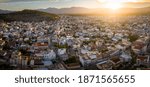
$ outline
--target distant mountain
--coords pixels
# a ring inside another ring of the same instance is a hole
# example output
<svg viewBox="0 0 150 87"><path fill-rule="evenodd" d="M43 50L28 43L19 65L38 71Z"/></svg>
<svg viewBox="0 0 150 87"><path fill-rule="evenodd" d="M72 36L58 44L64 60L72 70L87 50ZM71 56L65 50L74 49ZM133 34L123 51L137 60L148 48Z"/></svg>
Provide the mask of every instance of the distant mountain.
<svg viewBox="0 0 150 87"><path fill-rule="evenodd" d="M44 12L33 10L24 10L22 11L14 12L6 14L0 14L0 20L9 21L23 21L27 22L38 21L44 21L42 20L48 21L55 20L59 18L59 16L57 15Z"/></svg>
<svg viewBox="0 0 150 87"><path fill-rule="evenodd" d="M102 14L100 15L114 14L115 12L115 14L130 15L134 14L135 16L135 14L138 15L144 14L145 15L150 14L150 7L140 8L122 8L118 10L120 11L114 11L110 9L106 8L99 8L91 9L80 7L72 7L70 8L63 8L59 9L55 8L39 9L39 11L42 11L50 13L61 14Z"/></svg>
<svg viewBox="0 0 150 87"><path fill-rule="evenodd" d="M94 10L90 9L81 7L72 7L70 8L62 8L60 9L54 8L40 9L39 10L39 11L50 12L48 13L62 14L74 14L81 13L79 14L83 13L81 14L90 13Z"/></svg>
<svg viewBox="0 0 150 87"><path fill-rule="evenodd" d="M5 14L13 12L14 11L2 10L0 8L0 14Z"/></svg>

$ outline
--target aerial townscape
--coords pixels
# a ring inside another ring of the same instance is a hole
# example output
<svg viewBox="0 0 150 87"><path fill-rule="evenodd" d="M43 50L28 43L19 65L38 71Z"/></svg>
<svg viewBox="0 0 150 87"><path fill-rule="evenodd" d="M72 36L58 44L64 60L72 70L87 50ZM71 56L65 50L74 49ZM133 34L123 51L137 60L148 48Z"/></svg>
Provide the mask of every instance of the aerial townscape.
<svg viewBox="0 0 150 87"><path fill-rule="evenodd" d="M91 15L87 16L81 15L58 15L56 20L47 21L45 17L42 21L27 21L26 20L22 21L18 21L12 20L7 22L2 20L0 22L0 65L1 65L0 69L21 70L142 70L146 70L150 69L150 15L142 15L134 16L136 15L126 16L101 16Z"/></svg>

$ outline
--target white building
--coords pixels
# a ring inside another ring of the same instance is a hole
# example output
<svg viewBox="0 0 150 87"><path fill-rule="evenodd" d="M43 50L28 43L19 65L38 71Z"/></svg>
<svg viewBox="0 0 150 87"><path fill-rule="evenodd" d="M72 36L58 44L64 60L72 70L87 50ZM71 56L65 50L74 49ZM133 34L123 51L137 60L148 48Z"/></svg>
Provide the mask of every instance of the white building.
<svg viewBox="0 0 150 87"><path fill-rule="evenodd" d="M49 52L44 54L44 60L52 60L56 59L56 53L52 50Z"/></svg>

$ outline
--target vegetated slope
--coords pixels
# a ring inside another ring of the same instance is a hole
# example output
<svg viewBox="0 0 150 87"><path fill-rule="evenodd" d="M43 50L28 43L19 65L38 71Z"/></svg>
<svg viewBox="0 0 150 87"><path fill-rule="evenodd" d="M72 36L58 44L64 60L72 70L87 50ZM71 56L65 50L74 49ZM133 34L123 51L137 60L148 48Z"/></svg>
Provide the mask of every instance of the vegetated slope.
<svg viewBox="0 0 150 87"><path fill-rule="evenodd" d="M20 11L6 14L0 14L0 19L6 21L19 21L30 22L34 21L35 22L44 21L48 21L55 20L59 19L59 16L57 15L44 12L33 10L22 10L24 11Z"/></svg>

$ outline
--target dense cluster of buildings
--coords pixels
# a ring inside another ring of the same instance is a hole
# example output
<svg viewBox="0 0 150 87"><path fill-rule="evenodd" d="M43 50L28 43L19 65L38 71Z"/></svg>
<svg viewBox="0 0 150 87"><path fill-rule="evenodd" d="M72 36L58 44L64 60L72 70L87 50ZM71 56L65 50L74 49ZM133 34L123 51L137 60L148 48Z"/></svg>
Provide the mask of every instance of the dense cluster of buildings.
<svg viewBox="0 0 150 87"><path fill-rule="evenodd" d="M1 22L0 25L0 65L3 65L3 68L12 69L22 69L47 70L61 70L70 69L68 70L77 69L81 69L79 70L88 69L92 70L98 69L102 70L121 69L150 69L150 36L149 38L150 30L150 16L125 16L121 17L89 16L71 16L61 15L59 20L47 22L48 21L38 22Z"/></svg>

